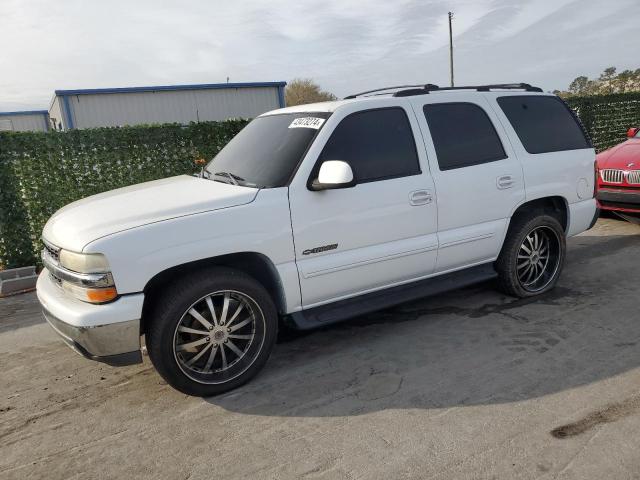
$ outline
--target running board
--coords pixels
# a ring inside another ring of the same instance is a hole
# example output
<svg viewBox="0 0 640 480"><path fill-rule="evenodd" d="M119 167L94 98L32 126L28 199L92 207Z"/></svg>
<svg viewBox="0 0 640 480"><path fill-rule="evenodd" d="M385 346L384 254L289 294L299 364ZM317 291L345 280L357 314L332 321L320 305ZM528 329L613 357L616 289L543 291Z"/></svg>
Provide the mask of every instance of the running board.
<svg viewBox="0 0 640 480"><path fill-rule="evenodd" d="M369 293L355 297L308 309L288 315L285 321L295 328L302 330L307 330L342 321L354 317L400 304L409 301L424 297L436 295L448 291L492 279L497 276L492 263L481 265L394 287Z"/></svg>

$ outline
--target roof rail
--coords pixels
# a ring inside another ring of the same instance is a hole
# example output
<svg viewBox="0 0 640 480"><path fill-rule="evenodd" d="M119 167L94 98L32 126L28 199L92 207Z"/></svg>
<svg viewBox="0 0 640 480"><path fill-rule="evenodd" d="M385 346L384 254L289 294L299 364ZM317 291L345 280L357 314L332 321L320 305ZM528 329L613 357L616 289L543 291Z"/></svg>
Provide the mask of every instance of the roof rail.
<svg viewBox="0 0 640 480"><path fill-rule="evenodd" d="M382 88L375 89L345 96L344 99L352 99L361 96L373 93L386 91L389 90L394 90L412 88L420 87L422 89L430 87L440 88L436 85L430 84L418 84L416 85L408 85L394 86Z"/></svg>
<svg viewBox="0 0 640 480"><path fill-rule="evenodd" d="M435 85L426 85L422 88L406 90L401 90L394 93L393 96L400 97L426 94L435 91L465 90L488 91L495 89L500 89L504 90L509 89L516 89L534 92L544 92L541 88L525 83L511 83L507 84L494 84L470 86L446 87L439 87Z"/></svg>
<svg viewBox="0 0 640 480"><path fill-rule="evenodd" d="M427 94L433 91L466 90L487 91L494 89L517 89L534 92L544 92L541 88L525 83L509 83L507 84L496 84L469 86L447 87L439 87L438 85L430 84L409 85L395 86L376 89L366 91L346 96L344 99L350 99L379 92L385 92L391 90L398 90L392 94L395 97L402 97Z"/></svg>

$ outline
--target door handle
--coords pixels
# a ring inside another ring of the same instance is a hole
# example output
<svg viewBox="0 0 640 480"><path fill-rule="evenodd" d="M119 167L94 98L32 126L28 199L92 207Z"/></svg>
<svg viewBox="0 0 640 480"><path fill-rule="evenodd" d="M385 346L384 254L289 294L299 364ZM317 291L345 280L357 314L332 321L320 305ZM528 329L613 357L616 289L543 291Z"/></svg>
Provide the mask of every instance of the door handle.
<svg viewBox="0 0 640 480"><path fill-rule="evenodd" d="M512 187L515 183L515 179L510 175L504 175L497 178L496 183L498 189L507 189Z"/></svg>
<svg viewBox="0 0 640 480"><path fill-rule="evenodd" d="M432 202L432 196L430 191L426 190L417 190L410 193L409 195L410 205L416 206L428 204Z"/></svg>

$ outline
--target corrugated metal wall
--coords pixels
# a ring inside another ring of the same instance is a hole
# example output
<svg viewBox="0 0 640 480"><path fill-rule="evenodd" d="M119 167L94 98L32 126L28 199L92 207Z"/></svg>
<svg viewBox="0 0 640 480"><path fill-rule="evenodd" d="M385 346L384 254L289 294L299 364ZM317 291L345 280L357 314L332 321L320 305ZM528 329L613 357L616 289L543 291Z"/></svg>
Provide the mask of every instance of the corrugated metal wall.
<svg viewBox="0 0 640 480"><path fill-rule="evenodd" d="M61 104L61 98L56 96L54 98L49 110L49 115L53 129L58 130L63 130L66 126L66 122L63 116L63 112Z"/></svg>
<svg viewBox="0 0 640 480"><path fill-rule="evenodd" d="M0 131L47 131L48 127L48 118L45 112L9 112L11 113L0 112Z"/></svg>
<svg viewBox="0 0 640 480"><path fill-rule="evenodd" d="M252 118L263 113L280 107L279 91L278 87L242 87L244 88L154 91L123 93L104 93L71 95L67 97L74 128L85 128L160 123L186 123L200 121L219 121L231 118Z"/></svg>

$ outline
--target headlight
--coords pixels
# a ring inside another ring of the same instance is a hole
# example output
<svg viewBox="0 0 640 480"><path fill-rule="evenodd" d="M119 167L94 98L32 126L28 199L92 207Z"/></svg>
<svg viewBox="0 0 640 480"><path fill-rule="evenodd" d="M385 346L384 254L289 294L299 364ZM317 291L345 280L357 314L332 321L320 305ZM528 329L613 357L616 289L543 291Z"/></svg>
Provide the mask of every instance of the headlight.
<svg viewBox="0 0 640 480"><path fill-rule="evenodd" d="M59 262L62 267L75 272L82 273L106 273L110 271L108 262L105 256L101 254L85 254L77 253L65 250L60 250L59 257Z"/></svg>
<svg viewBox="0 0 640 480"><path fill-rule="evenodd" d="M60 249L57 261L45 247L42 254L43 263L53 276L58 279L63 290L72 296L80 300L91 303L104 303L114 300L118 295L109 266L107 259L104 255L95 253L83 254Z"/></svg>

